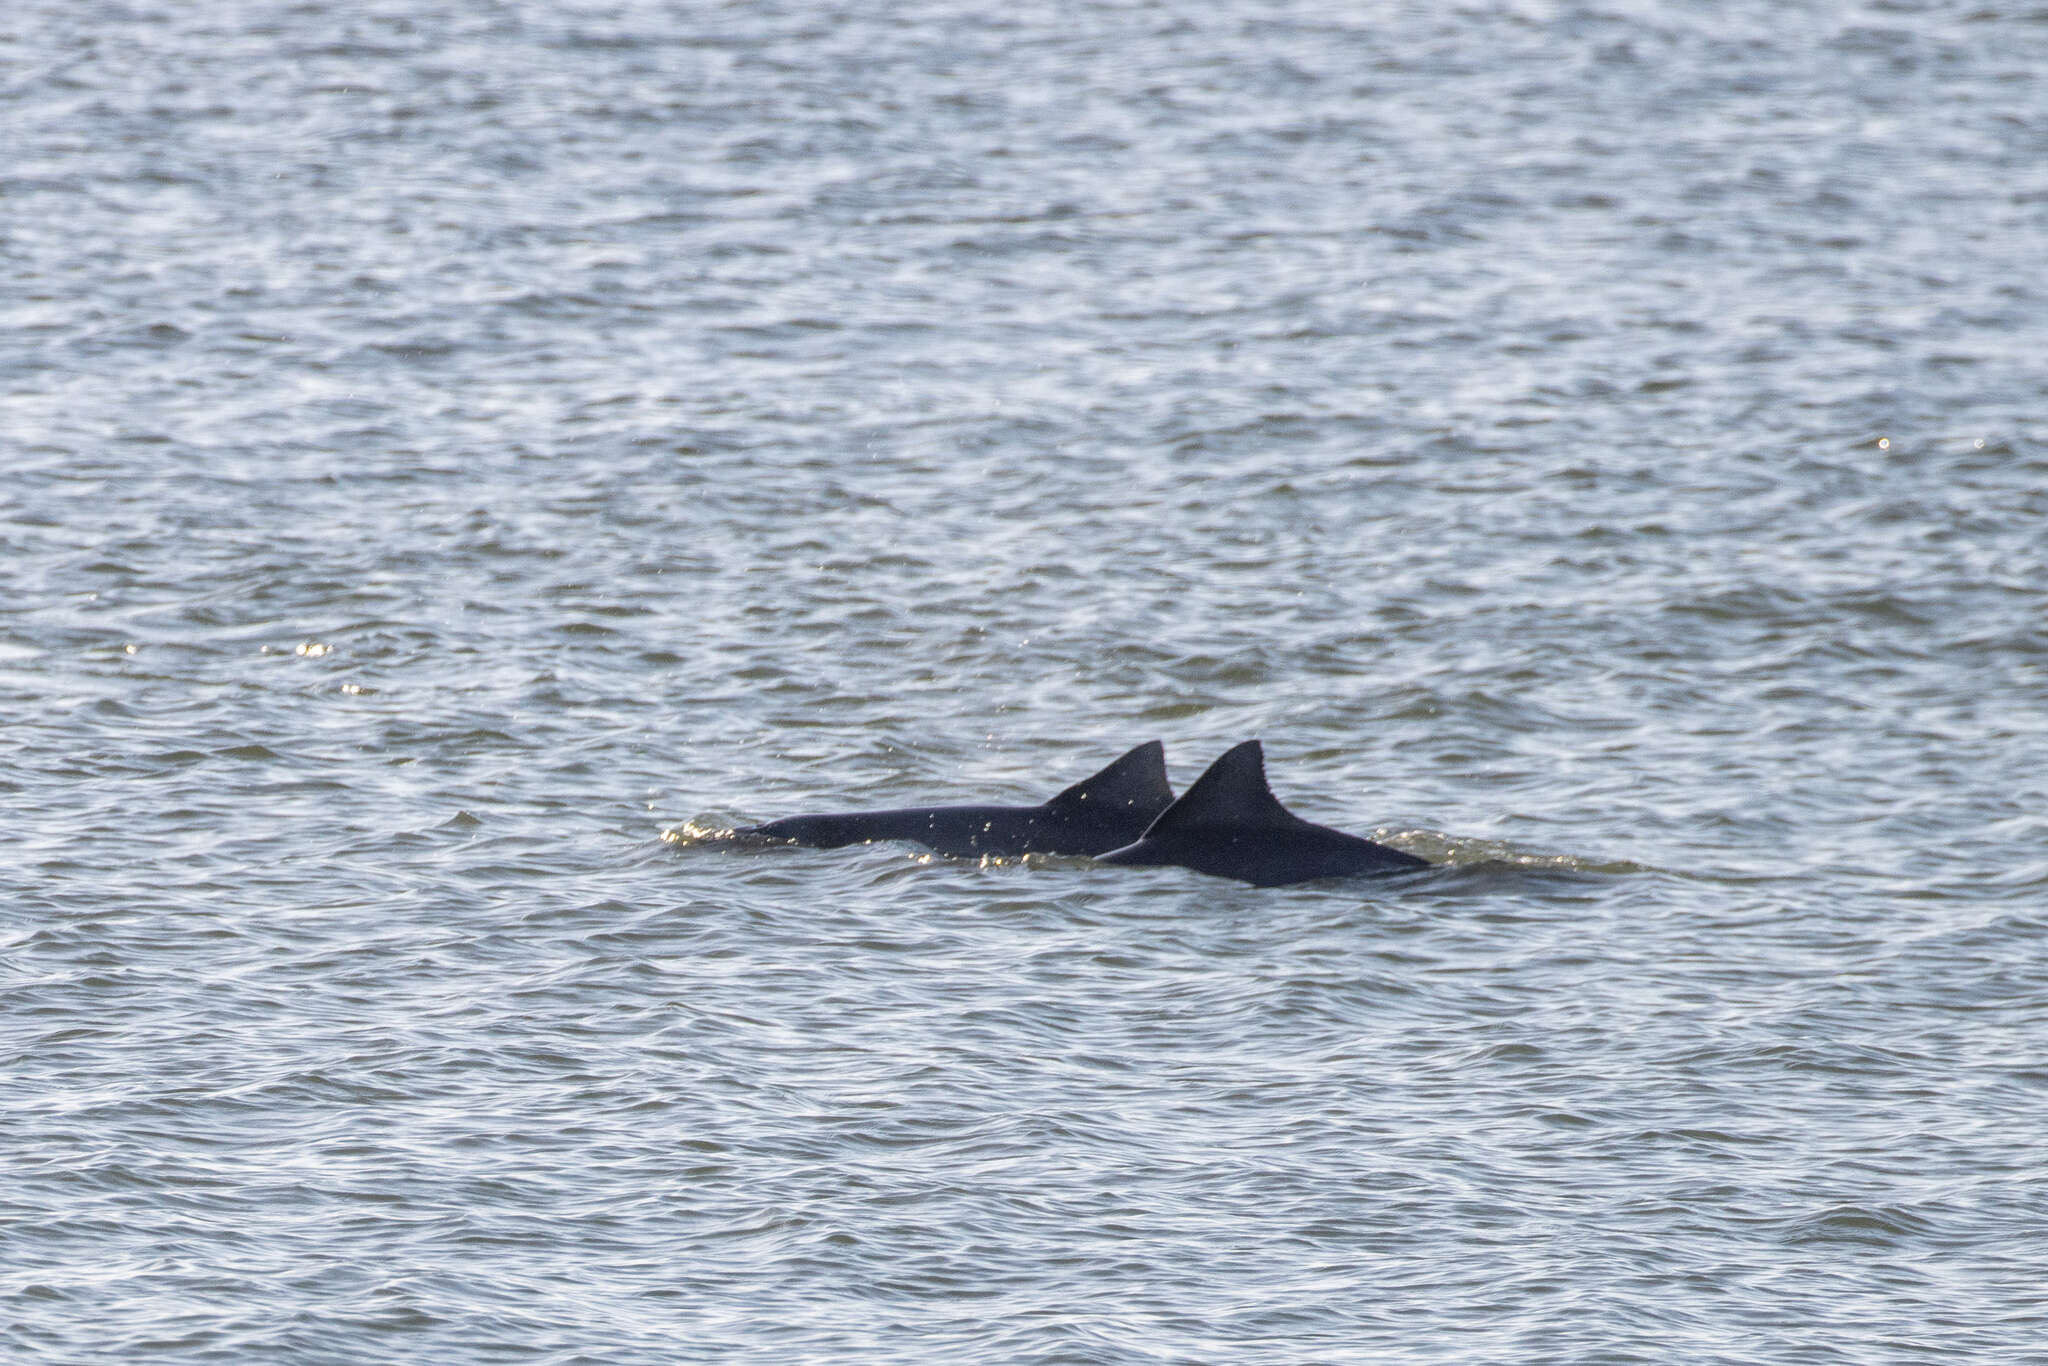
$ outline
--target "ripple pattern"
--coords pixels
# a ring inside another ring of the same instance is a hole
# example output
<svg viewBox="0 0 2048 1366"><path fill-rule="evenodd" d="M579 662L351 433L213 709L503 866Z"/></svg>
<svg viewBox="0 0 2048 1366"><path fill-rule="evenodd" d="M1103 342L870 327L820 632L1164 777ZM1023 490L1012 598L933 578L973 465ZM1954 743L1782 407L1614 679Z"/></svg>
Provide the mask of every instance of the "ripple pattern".
<svg viewBox="0 0 2048 1366"><path fill-rule="evenodd" d="M2048 390L2046 25L2024 6L1571 4L1138 6L781 0L711 9L627 1L146 6L30 0L0 39L0 802L0 1040L0 1355L11 1361L591 1363L1898 1363L2043 1360L2048 925ZM1415 880L1270 889L1066 859L957 864L899 846L731 851L703 834L804 809L1040 799L1143 738L1164 738L1175 783L1254 734L1289 807L1441 863Z"/></svg>

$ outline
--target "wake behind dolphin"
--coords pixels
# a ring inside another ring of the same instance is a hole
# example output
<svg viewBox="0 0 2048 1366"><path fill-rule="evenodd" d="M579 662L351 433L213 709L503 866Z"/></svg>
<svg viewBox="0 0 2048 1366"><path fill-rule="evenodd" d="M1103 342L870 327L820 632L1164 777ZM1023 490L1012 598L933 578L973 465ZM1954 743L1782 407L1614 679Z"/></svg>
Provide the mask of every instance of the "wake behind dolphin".
<svg viewBox="0 0 2048 1366"><path fill-rule="evenodd" d="M789 817L733 831L734 837L828 848L879 840L907 840L952 857L1014 857L1026 854L1096 855L1136 841L1174 800L1165 769L1162 743L1155 740L1139 745L1097 773L1037 806L965 806L898 809Z"/></svg>
<svg viewBox="0 0 2048 1366"><path fill-rule="evenodd" d="M1131 845L1098 855L1101 863L1180 866L1216 876L1233 878L1259 886L1275 886L1316 879L1390 873L1428 866L1427 861L1401 851L1303 820L1285 809L1270 791L1265 775L1261 742L1251 739L1226 752Z"/></svg>

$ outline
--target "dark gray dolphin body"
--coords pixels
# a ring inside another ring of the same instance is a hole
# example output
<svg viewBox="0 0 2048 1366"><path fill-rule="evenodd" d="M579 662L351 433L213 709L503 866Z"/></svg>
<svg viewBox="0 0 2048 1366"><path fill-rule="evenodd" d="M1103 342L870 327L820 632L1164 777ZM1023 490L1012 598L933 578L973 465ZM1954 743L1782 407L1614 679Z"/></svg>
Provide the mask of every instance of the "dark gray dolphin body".
<svg viewBox="0 0 2048 1366"><path fill-rule="evenodd" d="M1135 841L1174 800L1164 767L1163 746L1156 740L1139 745L1102 770L1038 806L968 806L900 809L790 817L734 831L735 836L753 840L774 840L824 848L877 840L907 840L953 857L1018 856L1028 853L1095 855Z"/></svg>
<svg viewBox="0 0 2048 1366"><path fill-rule="evenodd" d="M1286 810L1272 794L1265 777L1261 742L1251 739L1229 750L1158 817L1137 842L1099 856L1102 862L1123 865L1171 865L1267 887L1315 879L1390 873L1428 866L1425 859L1300 819Z"/></svg>

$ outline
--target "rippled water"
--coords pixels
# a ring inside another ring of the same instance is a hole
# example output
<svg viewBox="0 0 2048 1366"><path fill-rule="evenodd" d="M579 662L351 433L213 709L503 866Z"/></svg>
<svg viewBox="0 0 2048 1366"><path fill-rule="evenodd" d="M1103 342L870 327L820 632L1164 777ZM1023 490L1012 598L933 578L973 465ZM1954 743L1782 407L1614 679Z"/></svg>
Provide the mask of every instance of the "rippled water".
<svg viewBox="0 0 2048 1366"><path fill-rule="evenodd" d="M0 23L0 788L5 814L0 1355L19 1362L1879 1362L2048 1360L2048 912L2048 14L2000 4L1473 6L473 3L28 4ZM902 846L730 852L699 833L808 809L1044 798L1144 738L1163 738L1176 784L1254 734L1290 807L1444 864L1413 879L1256 890L1175 870L945 862Z"/></svg>

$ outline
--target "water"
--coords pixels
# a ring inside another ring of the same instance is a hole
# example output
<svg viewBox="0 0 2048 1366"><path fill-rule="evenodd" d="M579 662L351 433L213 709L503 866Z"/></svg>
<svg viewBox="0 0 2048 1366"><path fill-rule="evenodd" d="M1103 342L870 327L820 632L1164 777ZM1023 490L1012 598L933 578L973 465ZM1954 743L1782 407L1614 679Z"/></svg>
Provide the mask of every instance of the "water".
<svg viewBox="0 0 2048 1366"><path fill-rule="evenodd" d="M21 1362L1811 1362L2046 1361L2048 515L2048 21L2025 5L1127 5L63 5L32 0L0 24L0 791L5 800L0 1355ZM1176 783L1254 734L1294 810L1443 862L1418 880L1255 890L1172 870L946 863L898 846L733 853L696 836L738 821L861 805L1042 799L1143 738L1164 738Z"/></svg>

